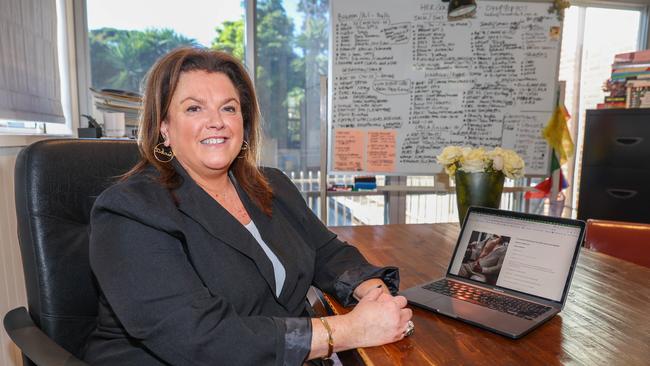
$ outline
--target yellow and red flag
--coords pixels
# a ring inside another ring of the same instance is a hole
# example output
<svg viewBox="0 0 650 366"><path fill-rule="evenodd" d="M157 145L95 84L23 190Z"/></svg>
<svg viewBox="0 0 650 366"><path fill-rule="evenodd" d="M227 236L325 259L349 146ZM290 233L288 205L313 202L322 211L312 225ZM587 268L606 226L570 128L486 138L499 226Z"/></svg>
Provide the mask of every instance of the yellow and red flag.
<svg viewBox="0 0 650 366"><path fill-rule="evenodd" d="M567 123L570 118L570 115L564 105L557 106L551 118L545 128L543 129L542 134L552 148L553 152L551 163L551 176L550 176L535 186L535 191L530 191L525 193L525 199L538 198L542 198L550 195L553 188L552 186L554 179L557 186L557 192L568 187L568 183L563 174L560 166L565 163L574 152L574 144L571 138Z"/></svg>
<svg viewBox="0 0 650 366"><path fill-rule="evenodd" d="M556 107L556 108L549 122L542 132L544 138L545 138L558 156L560 165L563 165L574 152L574 145L568 127L567 122L570 118L570 115L564 105Z"/></svg>

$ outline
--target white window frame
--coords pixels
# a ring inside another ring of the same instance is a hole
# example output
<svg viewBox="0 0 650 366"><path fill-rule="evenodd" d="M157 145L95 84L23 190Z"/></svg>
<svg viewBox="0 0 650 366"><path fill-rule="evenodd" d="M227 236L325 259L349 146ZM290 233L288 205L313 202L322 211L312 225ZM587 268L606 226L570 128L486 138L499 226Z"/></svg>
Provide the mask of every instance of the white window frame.
<svg viewBox="0 0 650 366"><path fill-rule="evenodd" d="M77 91L77 72L75 58L75 36L72 19L74 19L73 2L80 2L72 0L57 0L57 22L59 67L63 74L60 81L62 90L62 106L66 120L65 124L59 124L39 122L24 122L28 123L35 123L35 128L20 128L0 127L0 147L6 147L25 146L39 140L54 137L76 137L76 129L79 125L79 114L77 114L79 98Z"/></svg>
<svg viewBox="0 0 650 366"><path fill-rule="evenodd" d="M650 4L647 0L630 0L623 2L592 0L572 0L570 5L586 8L591 7L606 8L620 10L640 11L639 30L637 44L637 50L650 49L650 40L648 36ZM579 137L581 136L581 131L584 127L584 121L578 121L578 123L574 123L571 133L575 140L576 151L569 161L570 191L567 200L575 215L579 198L579 186L575 184L578 180L577 172L581 161L577 160L577 155L583 142ZM574 73L579 78L574 83L574 91L573 100L564 102L576 105L580 108L581 91L580 87L581 83L580 77L581 73L583 52L586 9L580 13L580 25L578 41L576 46L577 50ZM580 111L573 111L579 118Z"/></svg>

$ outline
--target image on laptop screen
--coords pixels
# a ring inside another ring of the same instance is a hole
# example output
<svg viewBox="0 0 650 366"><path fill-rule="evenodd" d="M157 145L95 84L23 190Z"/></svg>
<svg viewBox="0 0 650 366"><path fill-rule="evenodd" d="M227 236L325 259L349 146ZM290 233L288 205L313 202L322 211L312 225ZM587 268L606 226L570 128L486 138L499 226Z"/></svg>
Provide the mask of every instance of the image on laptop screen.
<svg viewBox="0 0 650 366"><path fill-rule="evenodd" d="M581 232L580 227L560 223L482 212L473 212L468 218L449 270L450 274L480 282L529 294L555 301L561 301Z"/></svg>

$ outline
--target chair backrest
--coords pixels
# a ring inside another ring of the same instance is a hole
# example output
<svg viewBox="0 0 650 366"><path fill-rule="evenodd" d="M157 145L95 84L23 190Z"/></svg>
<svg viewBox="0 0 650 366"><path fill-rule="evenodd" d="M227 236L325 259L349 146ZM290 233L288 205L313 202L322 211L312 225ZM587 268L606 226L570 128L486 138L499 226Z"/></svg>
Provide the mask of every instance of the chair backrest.
<svg viewBox="0 0 650 366"><path fill-rule="evenodd" d="M97 292L89 264L88 254L89 224L90 211L97 196L138 161L137 143L127 140L69 139L56 139L37 142L23 149L18 155L15 168L15 194L18 234L24 270L29 312L35 323L53 340L78 357L88 335L95 328L98 305Z"/></svg>
<svg viewBox="0 0 650 366"><path fill-rule="evenodd" d="M650 268L650 224L637 223L603 220L588 219L587 222L587 229L585 241L585 247L595 251L604 253L634 263Z"/></svg>

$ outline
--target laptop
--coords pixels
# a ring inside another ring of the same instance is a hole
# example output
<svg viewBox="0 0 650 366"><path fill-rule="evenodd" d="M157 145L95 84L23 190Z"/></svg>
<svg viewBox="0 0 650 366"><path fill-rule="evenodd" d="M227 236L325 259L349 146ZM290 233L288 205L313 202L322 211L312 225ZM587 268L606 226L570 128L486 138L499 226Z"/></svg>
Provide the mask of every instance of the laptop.
<svg viewBox="0 0 650 366"><path fill-rule="evenodd" d="M412 304L480 327L514 339L520 338L545 322L561 311L565 303L585 232L585 222L576 220L536 215L479 207L470 207L464 222L453 254L444 278L407 289L400 293Z"/></svg>

